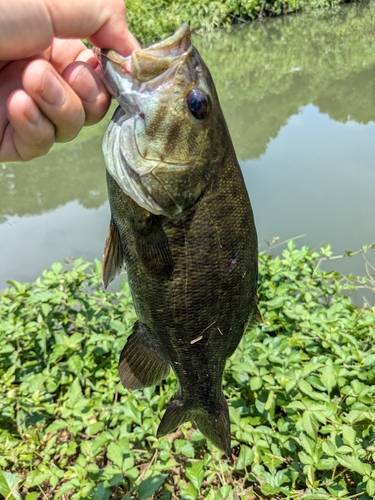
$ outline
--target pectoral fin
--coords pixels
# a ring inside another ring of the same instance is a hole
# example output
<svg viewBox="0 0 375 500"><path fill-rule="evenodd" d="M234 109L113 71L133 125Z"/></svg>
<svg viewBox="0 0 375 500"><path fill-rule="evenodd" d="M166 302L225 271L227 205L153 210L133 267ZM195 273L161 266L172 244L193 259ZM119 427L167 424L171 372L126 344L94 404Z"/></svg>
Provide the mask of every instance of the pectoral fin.
<svg viewBox="0 0 375 500"><path fill-rule="evenodd" d="M111 217L110 225L105 244L102 266L102 282L105 289L121 272L123 265L123 254L119 232L116 225Z"/></svg>
<svg viewBox="0 0 375 500"><path fill-rule="evenodd" d="M121 381L124 387L131 390L145 388L155 384L166 377L169 371L169 363L161 357L157 351L149 332L147 326L137 321L134 325L133 332L130 336L121 354L118 371Z"/></svg>
<svg viewBox="0 0 375 500"><path fill-rule="evenodd" d="M144 265L151 273L155 273L166 276L170 275L173 269L173 260L168 240L157 216L151 214L141 223L135 224L134 228L136 232L136 246L137 252Z"/></svg>

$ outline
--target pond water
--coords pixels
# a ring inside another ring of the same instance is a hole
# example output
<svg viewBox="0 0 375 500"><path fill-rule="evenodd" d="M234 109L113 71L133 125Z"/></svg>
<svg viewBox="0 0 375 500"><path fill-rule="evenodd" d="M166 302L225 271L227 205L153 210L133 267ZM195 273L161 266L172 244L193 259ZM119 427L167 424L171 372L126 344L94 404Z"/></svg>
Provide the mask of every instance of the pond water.
<svg viewBox="0 0 375 500"><path fill-rule="evenodd" d="M375 240L374 198L375 194L375 4L369 3L341 7L334 12L302 14L247 24L228 33L218 32L202 37L195 36L194 41L212 72L253 205L261 250L267 248L267 242L277 235L282 240L302 235L298 243L317 248L331 242L335 254L356 249ZM67 145L56 147L45 157L23 164L0 164L0 289L6 286L6 280L32 281L53 262L80 256L87 260L101 258L109 220L104 164L101 151L101 139L111 114L98 126L85 129L75 141ZM365 274L363 259L346 259L329 263L345 273Z"/></svg>

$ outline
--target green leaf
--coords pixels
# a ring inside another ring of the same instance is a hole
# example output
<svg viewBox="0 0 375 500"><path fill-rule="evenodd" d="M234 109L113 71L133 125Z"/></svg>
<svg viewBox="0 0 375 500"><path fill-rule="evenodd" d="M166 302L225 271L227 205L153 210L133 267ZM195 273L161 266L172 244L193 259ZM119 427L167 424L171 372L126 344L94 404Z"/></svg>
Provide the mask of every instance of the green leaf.
<svg viewBox="0 0 375 500"><path fill-rule="evenodd" d="M65 420L56 420L50 424L46 429L45 427L45 433L48 434L62 429L66 429L68 424L67 423Z"/></svg>
<svg viewBox="0 0 375 500"><path fill-rule="evenodd" d="M340 464L348 469L356 472L364 476L371 476L371 465L367 463L367 464L360 461L357 457L348 455L342 455L336 454L335 458L337 459Z"/></svg>
<svg viewBox="0 0 375 500"><path fill-rule="evenodd" d="M158 489L163 483L168 475L160 474L155 476L147 478L140 483L137 489L138 493L138 498L141 500L146 500L150 498Z"/></svg>
<svg viewBox="0 0 375 500"><path fill-rule="evenodd" d="M338 464L337 460L332 457L328 457L330 458L323 458L321 459L315 464L318 470L333 470Z"/></svg>
<svg viewBox="0 0 375 500"><path fill-rule="evenodd" d="M109 460L110 460L119 467L121 468L123 464L123 452L122 450L117 444L112 442L108 445L107 450L107 456Z"/></svg>
<svg viewBox="0 0 375 500"><path fill-rule="evenodd" d="M366 484L366 491L372 498L375 494L375 480L373 479L369 479Z"/></svg>
<svg viewBox="0 0 375 500"><path fill-rule="evenodd" d="M225 485L221 487L219 491L220 491L221 497L222 499L226 499L230 498L230 494L232 491L232 487L229 485Z"/></svg>
<svg viewBox="0 0 375 500"><path fill-rule="evenodd" d="M275 396L274 398L275 392L272 390L270 390L264 408L267 411L269 411L272 407L275 401Z"/></svg>
<svg viewBox="0 0 375 500"><path fill-rule="evenodd" d="M134 458L133 456L129 456L123 459L123 461L122 468L123 472L129 471L128 470L133 468L134 464Z"/></svg>
<svg viewBox="0 0 375 500"><path fill-rule="evenodd" d="M321 375L321 379L326 388L328 393L330 393L335 386L336 384L336 380L334 372L332 366L324 366L320 371Z"/></svg>
<svg viewBox="0 0 375 500"><path fill-rule="evenodd" d="M310 411L309 410L305 410L302 416L302 424L305 431L312 439L316 440L317 436L318 426L318 421L314 414Z"/></svg>
<svg viewBox="0 0 375 500"><path fill-rule="evenodd" d="M333 442L331 440L327 439L322 443L322 449L324 452L325 453L330 456L335 456L337 452L337 448Z"/></svg>
<svg viewBox="0 0 375 500"><path fill-rule="evenodd" d="M350 447L354 448L355 446L356 436L356 432L352 427L347 425L343 425L342 428L342 433L344 440L348 443Z"/></svg>
<svg viewBox="0 0 375 500"><path fill-rule="evenodd" d="M83 399L83 396L79 380L80 379L76 378L71 385L71 386L68 392L68 400L71 405L74 406L78 401Z"/></svg>
<svg viewBox="0 0 375 500"><path fill-rule="evenodd" d="M306 409L306 405L301 401L296 400L298 401L293 401L288 404L287 408L297 409L301 410L305 410Z"/></svg>
<svg viewBox="0 0 375 500"><path fill-rule="evenodd" d="M56 274L60 274L61 270L62 272L63 267L62 263L58 262L56 262L51 265L51 267L52 271Z"/></svg>
<svg viewBox="0 0 375 500"><path fill-rule="evenodd" d="M38 492L31 492L26 495L25 500L35 500L39 497L40 493Z"/></svg>
<svg viewBox="0 0 375 500"><path fill-rule="evenodd" d="M56 500L66 493L72 490L76 490L80 488L80 484L78 480L75 477L74 479L63 484L62 486L57 492L54 497Z"/></svg>
<svg viewBox="0 0 375 500"><path fill-rule="evenodd" d="M97 434L104 429L105 424L103 423L105 422L98 421L93 423L88 426L86 431L89 436L93 436Z"/></svg>
<svg viewBox="0 0 375 500"><path fill-rule="evenodd" d="M326 493L315 493L309 494L310 493L302 495L301 500L332 500L332 496L330 494Z"/></svg>
<svg viewBox="0 0 375 500"><path fill-rule="evenodd" d="M268 301L267 304L267 308L269 308L269 310L281 308L284 304L287 298L285 297L277 297L273 299Z"/></svg>
<svg viewBox="0 0 375 500"><path fill-rule="evenodd" d="M191 443L191 442L184 440L180 439L176 439L173 443L175 447L176 453L181 453L190 458L194 458L195 452L194 448Z"/></svg>
<svg viewBox="0 0 375 500"><path fill-rule="evenodd" d="M112 329L113 329L120 335L122 335L127 332L125 326L122 321L118 320L114 320L116 321L112 321L110 325Z"/></svg>
<svg viewBox="0 0 375 500"><path fill-rule="evenodd" d="M375 354L369 354L371 355L366 355L364 359L364 366L367 367L371 367L375 366Z"/></svg>
<svg viewBox="0 0 375 500"><path fill-rule="evenodd" d="M190 482L187 487L183 487L183 486L180 487L181 495L181 500L196 500L198 497L198 492L194 485Z"/></svg>
<svg viewBox="0 0 375 500"><path fill-rule="evenodd" d="M302 379L298 381L298 386L300 390L309 396L314 392L312 386L306 380Z"/></svg>
<svg viewBox="0 0 375 500"><path fill-rule="evenodd" d="M103 483L102 482L96 485L96 486L94 495L92 500L108 500L112 492L110 488L109 487L105 487Z"/></svg>
<svg viewBox="0 0 375 500"><path fill-rule="evenodd" d="M186 471L186 475L190 480L196 489L199 491L203 481L204 477L204 463L201 459L200 461L190 462L187 466Z"/></svg>
<svg viewBox="0 0 375 500"><path fill-rule="evenodd" d="M0 495L1 495L8 500L20 500L21 496L18 491L18 487L17 486L20 480L20 478L13 474L9 472L4 471L0 471Z"/></svg>
<svg viewBox="0 0 375 500"><path fill-rule="evenodd" d="M37 469L32 471L27 475L27 479L28 483L32 486L37 486L45 481L51 477L52 473L50 470L45 471L41 472Z"/></svg>
<svg viewBox="0 0 375 500"><path fill-rule="evenodd" d="M73 355L69 357L67 362L68 364L69 370L76 375L77 375L81 372L84 365L83 361L79 355L77 354L73 354Z"/></svg>
<svg viewBox="0 0 375 500"><path fill-rule="evenodd" d="M254 452L251 448L247 446L242 444L240 450L238 461L237 461L235 469L237 470L241 470L245 468L253 462L254 458Z"/></svg>
<svg viewBox="0 0 375 500"><path fill-rule="evenodd" d="M262 387L263 383L261 377L257 376L253 377L251 377L250 382L250 387L252 391L257 391Z"/></svg>
<svg viewBox="0 0 375 500"><path fill-rule="evenodd" d="M314 459L308 454L302 451L301 450L298 454L298 456L302 464L309 465L313 465L314 463Z"/></svg>
<svg viewBox="0 0 375 500"><path fill-rule="evenodd" d="M100 260L96 259L94 259L93 266L93 273L98 274L100 274L102 270L102 265Z"/></svg>

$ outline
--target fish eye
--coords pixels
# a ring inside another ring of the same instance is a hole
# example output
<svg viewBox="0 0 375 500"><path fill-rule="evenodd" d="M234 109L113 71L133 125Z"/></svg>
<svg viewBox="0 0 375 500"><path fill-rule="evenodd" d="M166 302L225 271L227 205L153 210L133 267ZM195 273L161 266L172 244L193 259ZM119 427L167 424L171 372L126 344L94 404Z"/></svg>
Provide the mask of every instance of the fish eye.
<svg viewBox="0 0 375 500"><path fill-rule="evenodd" d="M201 120L207 117L210 112L211 108L211 101L209 95L203 90L199 88L193 88L189 93L186 98L187 105L191 113L196 119Z"/></svg>

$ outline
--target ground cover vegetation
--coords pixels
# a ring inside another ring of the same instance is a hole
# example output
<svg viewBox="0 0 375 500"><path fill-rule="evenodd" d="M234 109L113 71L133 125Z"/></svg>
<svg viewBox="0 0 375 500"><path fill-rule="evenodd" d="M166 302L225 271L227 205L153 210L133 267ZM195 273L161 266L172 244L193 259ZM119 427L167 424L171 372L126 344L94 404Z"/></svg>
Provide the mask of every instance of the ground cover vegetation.
<svg viewBox="0 0 375 500"><path fill-rule="evenodd" d="M330 246L314 251L290 241L280 256L261 254L260 259L259 304L264 322L246 333L239 347L227 364L223 388L229 401L232 426L232 455L227 459L189 423L163 439L155 439L156 429L168 401L177 388L173 373L160 385L141 391L128 392L120 385L117 372L118 357L135 319L127 281L118 293L103 292L100 281L100 262L90 264L77 260L67 265L56 263L32 284L13 282L0 295L0 496L8 500L77 499L103 500L158 499L294 499L313 500L348 499L371 500L375 494L375 307L365 300L363 307L354 306L349 296L352 291L374 293L374 270L368 265L368 276L360 279L322 270L321 261L331 257Z"/></svg>
<svg viewBox="0 0 375 500"><path fill-rule="evenodd" d="M217 0L192 0L188 2L171 0L126 0L127 11L130 28L142 43L149 43L166 37L181 24L189 21L193 30L210 29L217 27L227 27L234 23L242 23L247 21L261 18L265 16L272 16L305 10L331 8L345 2L341 0Z"/></svg>

